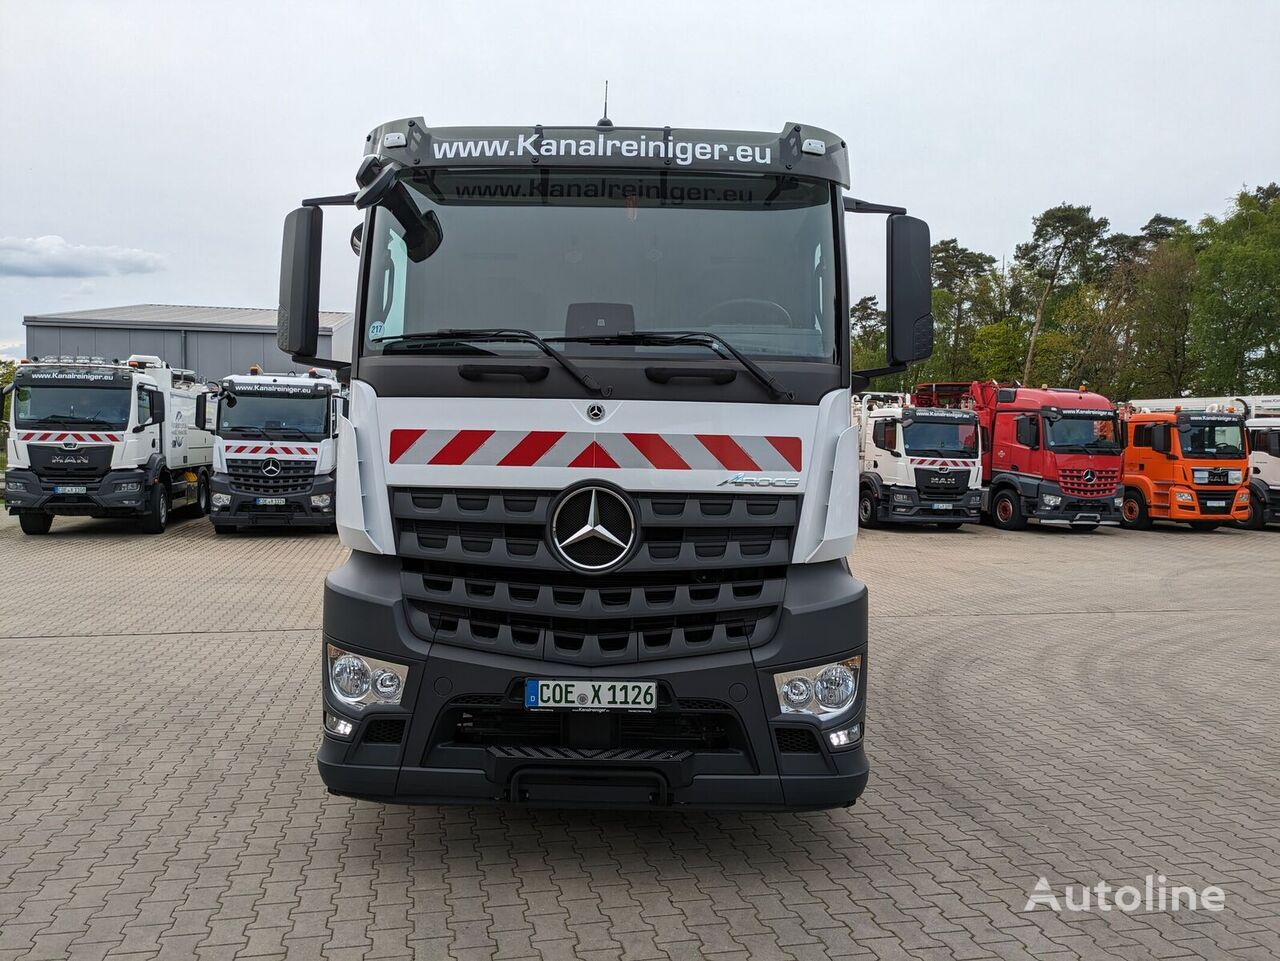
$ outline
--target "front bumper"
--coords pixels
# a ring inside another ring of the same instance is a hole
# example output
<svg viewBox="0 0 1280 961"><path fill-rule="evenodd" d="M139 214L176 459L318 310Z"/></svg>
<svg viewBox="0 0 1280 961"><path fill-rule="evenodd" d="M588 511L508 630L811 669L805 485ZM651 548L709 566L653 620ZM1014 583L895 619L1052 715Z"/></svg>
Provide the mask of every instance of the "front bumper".
<svg viewBox="0 0 1280 961"><path fill-rule="evenodd" d="M126 468L109 471L100 478L79 481L73 486L84 486L86 492L73 494L57 493L54 487L74 485L69 481L55 483L42 479L31 469L15 468L5 474L5 504L10 514L25 513L45 513L63 516L120 517L137 515L147 510L147 474L142 468ZM22 484L23 490L8 489L10 482ZM136 486L137 490L120 490L123 485Z"/></svg>
<svg viewBox="0 0 1280 961"><path fill-rule="evenodd" d="M316 476L308 492L283 495L284 504L259 504L260 495L238 493L232 486L228 475L218 472L212 479L211 494L229 496L230 503L223 505L212 502L218 498L211 498L211 520L218 526L252 527L256 526L327 527L334 525L335 483L333 474ZM311 497L329 495L328 507L312 506Z"/></svg>
<svg viewBox="0 0 1280 961"><path fill-rule="evenodd" d="M1068 526L1117 526L1120 522L1122 514L1121 492L1118 488L1113 494L1103 497L1084 497L1064 492L1058 484L1048 481L1040 481L1034 497L1023 497L1024 513L1044 524ZM1058 499L1056 503L1052 503L1053 497Z"/></svg>
<svg viewBox="0 0 1280 961"><path fill-rule="evenodd" d="M1249 495L1247 486L1240 487L1174 486L1169 493L1168 520L1182 522L1208 522L1229 523L1248 520L1249 511ZM1190 495L1191 501L1179 501L1178 494Z"/></svg>
<svg viewBox="0 0 1280 961"><path fill-rule="evenodd" d="M403 804L510 803L550 806L803 810L849 805L861 795L869 775L861 738L846 748L832 749L826 733L865 722L867 593L840 562L792 568L777 633L766 645L723 653L586 667L426 642L409 631L402 607L399 560L356 553L326 580L324 640L351 651L410 665L402 706L375 706L356 711L334 698L322 673L325 710L354 721L352 736L343 740L325 731L317 760L320 775L332 793ZM526 677L655 680L659 688L659 709L647 714L524 711L519 695ZM864 655L859 694L851 710L826 723L779 712L771 676L790 667L834 661Z"/></svg>
<svg viewBox="0 0 1280 961"><path fill-rule="evenodd" d="M981 518L981 492L975 488L956 498L933 498L914 487L898 486L884 486L881 491L877 504L877 516L879 521L889 523L979 522Z"/></svg>

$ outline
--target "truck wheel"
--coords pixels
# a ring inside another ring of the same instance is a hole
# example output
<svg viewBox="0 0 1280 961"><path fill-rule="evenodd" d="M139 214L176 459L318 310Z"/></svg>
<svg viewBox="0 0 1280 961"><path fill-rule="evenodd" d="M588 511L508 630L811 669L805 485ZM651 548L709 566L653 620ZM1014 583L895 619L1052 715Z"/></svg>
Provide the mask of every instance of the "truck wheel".
<svg viewBox="0 0 1280 961"><path fill-rule="evenodd" d="M194 508L194 516L198 517L208 515L210 511L210 483L207 475L203 471L199 475L197 485L197 496Z"/></svg>
<svg viewBox="0 0 1280 961"><path fill-rule="evenodd" d="M158 534L163 532L167 525L169 509L169 501L167 489L163 483L157 482L152 488L147 513L143 515L141 522L141 528L144 533L151 534Z"/></svg>
<svg viewBox="0 0 1280 961"><path fill-rule="evenodd" d="M1021 530L1026 527L1027 519L1023 513L1019 496L1015 491L1006 488L995 495L992 505L991 515L994 526L1001 530L1012 531Z"/></svg>
<svg viewBox="0 0 1280 961"><path fill-rule="evenodd" d="M53 515L42 513L20 513L19 522L22 531L29 535L43 535L49 533L53 520Z"/></svg>
<svg viewBox="0 0 1280 961"><path fill-rule="evenodd" d="M1139 530L1151 529L1152 523L1145 500L1140 492L1134 489L1126 489L1122 503L1121 516L1121 524L1124 528Z"/></svg>
<svg viewBox="0 0 1280 961"><path fill-rule="evenodd" d="M1265 507L1261 499L1251 493L1249 504L1249 514L1246 520L1237 522L1237 526L1251 530L1261 530L1265 525Z"/></svg>
<svg viewBox="0 0 1280 961"><path fill-rule="evenodd" d="M1215 530L1222 525L1218 522L1210 521L1190 521L1189 526L1194 530L1207 532Z"/></svg>
<svg viewBox="0 0 1280 961"><path fill-rule="evenodd" d="M859 524L866 528L874 528L878 526L876 498L870 488L864 488L860 494L859 503Z"/></svg>

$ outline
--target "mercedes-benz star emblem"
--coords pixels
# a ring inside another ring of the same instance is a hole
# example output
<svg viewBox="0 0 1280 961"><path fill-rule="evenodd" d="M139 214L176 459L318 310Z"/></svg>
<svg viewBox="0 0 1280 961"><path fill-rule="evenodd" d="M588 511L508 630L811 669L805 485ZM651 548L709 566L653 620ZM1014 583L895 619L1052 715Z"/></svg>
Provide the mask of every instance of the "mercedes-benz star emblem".
<svg viewBox="0 0 1280 961"><path fill-rule="evenodd" d="M606 487L584 486L566 492L555 507L550 524L550 542L555 552L566 565L581 571L599 573L615 568L629 557L637 536L635 514L629 502L619 493Z"/></svg>
<svg viewBox="0 0 1280 961"><path fill-rule="evenodd" d="M1095 482L1096 476L1095 472L1091 469L1084 470L1083 479L1087 484L1091 484Z"/></svg>
<svg viewBox="0 0 1280 961"><path fill-rule="evenodd" d="M603 405L598 403L592 403L587 409L587 413L589 418L596 421L601 420L605 415L605 409Z"/></svg>
<svg viewBox="0 0 1280 961"><path fill-rule="evenodd" d="M261 469L263 474L269 477L273 477L277 476L281 473L282 469L280 462L274 458L268 458L263 461Z"/></svg>

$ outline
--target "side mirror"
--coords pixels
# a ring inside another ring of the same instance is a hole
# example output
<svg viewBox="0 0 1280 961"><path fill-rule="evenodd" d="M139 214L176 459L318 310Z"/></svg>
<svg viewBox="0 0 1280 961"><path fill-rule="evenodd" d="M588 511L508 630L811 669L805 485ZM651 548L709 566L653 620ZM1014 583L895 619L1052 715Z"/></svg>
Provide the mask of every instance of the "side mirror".
<svg viewBox="0 0 1280 961"><path fill-rule="evenodd" d="M210 393L203 393L197 399L195 418L195 425L198 430L208 431L216 427L217 417L216 411L217 405L217 397ZM211 405L213 409L212 428L210 424L209 409Z"/></svg>
<svg viewBox="0 0 1280 961"><path fill-rule="evenodd" d="M162 424L166 419L165 398L164 394L158 391L151 391L151 416L150 423L157 424Z"/></svg>
<svg viewBox="0 0 1280 961"><path fill-rule="evenodd" d="M1171 451L1171 443L1170 428L1168 424L1155 424L1152 428L1152 448L1156 451L1168 455Z"/></svg>
<svg viewBox="0 0 1280 961"><path fill-rule="evenodd" d="M886 287L887 361L890 366L905 365L927 359L934 351L934 321L931 310L930 234L928 224L923 220L902 214L894 214L887 218L887 283Z"/></svg>
<svg viewBox="0 0 1280 961"><path fill-rule="evenodd" d="M1038 423L1034 416L1023 415L1016 418L1015 435L1018 444L1033 449L1038 449L1039 445L1038 430Z"/></svg>
<svg viewBox="0 0 1280 961"><path fill-rule="evenodd" d="M320 276L323 213L319 206L297 208L286 217L282 245L277 332L277 342L280 349L294 358L314 358L318 347Z"/></svg>

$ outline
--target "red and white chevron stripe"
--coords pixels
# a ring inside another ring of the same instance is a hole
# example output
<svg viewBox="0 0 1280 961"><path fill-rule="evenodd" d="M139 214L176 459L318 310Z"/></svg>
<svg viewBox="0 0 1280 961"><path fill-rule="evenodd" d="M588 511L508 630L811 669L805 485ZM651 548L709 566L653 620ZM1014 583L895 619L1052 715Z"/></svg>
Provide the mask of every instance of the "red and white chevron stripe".
<svg viewBox="0 0 1280 961"><path fill-rule="evenodd" d="M426 429L392 429L388 447L390 464L446 466L542 467L602 469L630 468L685 471L691 470L802 471L802 442L798 436L750 436L714 434L618 433Z"/></svg>
<svg viewBox="0 0 1280 961"><path fill-rule="evenodd" d="M910 466L931 467L966 468L973 468L977 461L971 460L939 459L940 458L909 458Z"/></svg>
<svg viewBox="0 0 1280 961"><path fill-rule="evenodd" d="M61 443L72 442L83 445L120 443L122 439L122 434L114 433L90 432L51 432L30 431L17 433L17 440L29 443Z"/></svg>
<svg viewBox="0 0 1280 961"><path fill-rule="evenodd" d="M319 446L227 442L224 446L225 453L229 455L244 456L319 456Z"/></svg>

